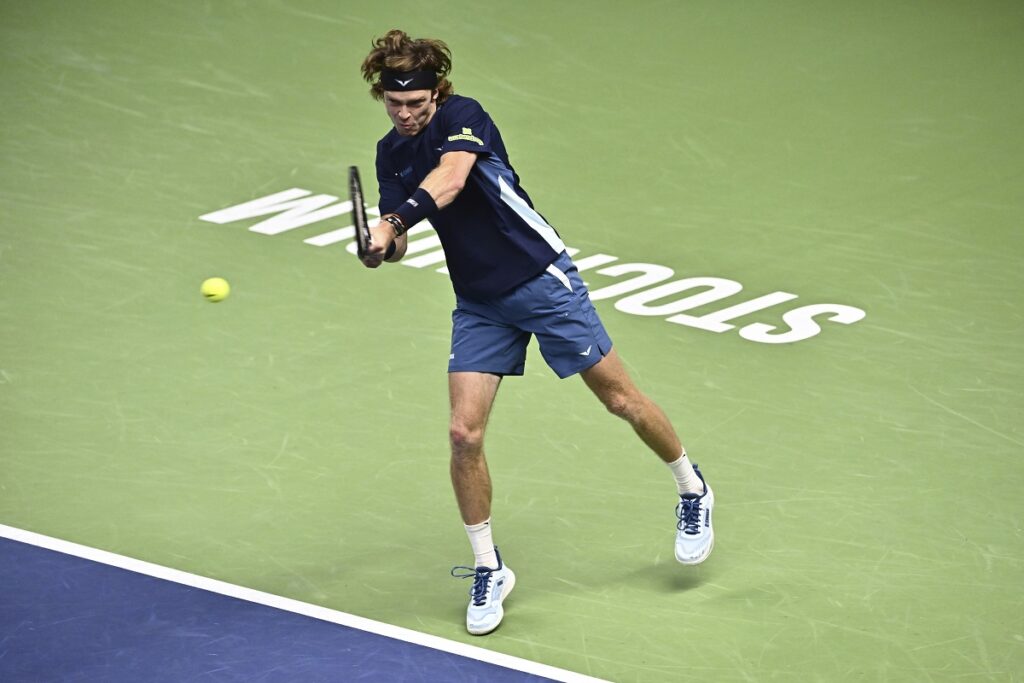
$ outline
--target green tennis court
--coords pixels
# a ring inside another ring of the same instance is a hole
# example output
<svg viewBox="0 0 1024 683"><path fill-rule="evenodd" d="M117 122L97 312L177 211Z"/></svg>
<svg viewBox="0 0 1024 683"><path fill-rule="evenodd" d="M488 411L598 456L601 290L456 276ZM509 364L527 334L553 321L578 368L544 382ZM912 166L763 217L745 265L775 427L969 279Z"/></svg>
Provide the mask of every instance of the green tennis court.
<svg viewBox="0 0 1024 683"><path fill-rule="evenodd" d="M742 680L1019 680L1024 670L1024 398L1024 40L1024 6L1013 2L360 3L286 0L203 2L6 2L0 6L0 523L613 681ZM505 380L488 431L488 456L495 482L494 534L520 581L500 630L482 640L464 633L465 586L447 571L472 559L448 480L446 373L453 293L429 233L422 233L418 263L366 270L331 233L351 224L347 212L303 224L264 214L213 223L210 214L294 189L295 199L345 194L345 169L358 164L373 196L374 145L391 124L357 72L373 38L394 27L449 42L456 92L477 98L498 123L525 190L576 253L605 324L639 385L664 408L715 489L717 542L713 557L696 569L672 558L674 488L668 471L575 379L559 381L532 350L524 378ZM215 305L202 300L199 283L213 275L231 281L231 297Z"/></svg>

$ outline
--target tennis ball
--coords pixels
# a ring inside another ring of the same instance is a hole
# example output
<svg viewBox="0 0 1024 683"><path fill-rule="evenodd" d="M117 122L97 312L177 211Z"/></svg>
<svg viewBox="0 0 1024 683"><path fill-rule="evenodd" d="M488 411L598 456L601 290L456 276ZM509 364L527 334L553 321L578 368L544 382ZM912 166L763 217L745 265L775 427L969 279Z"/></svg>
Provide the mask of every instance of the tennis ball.
<svg viewBox="0 0 1024 683"><path fill-rule="evenodd" d="M202 294L208 301L215 302L219 302L226 298L230 292L230 286L226 280L218 277L206 279L202 284L201 289Z"/></svg>

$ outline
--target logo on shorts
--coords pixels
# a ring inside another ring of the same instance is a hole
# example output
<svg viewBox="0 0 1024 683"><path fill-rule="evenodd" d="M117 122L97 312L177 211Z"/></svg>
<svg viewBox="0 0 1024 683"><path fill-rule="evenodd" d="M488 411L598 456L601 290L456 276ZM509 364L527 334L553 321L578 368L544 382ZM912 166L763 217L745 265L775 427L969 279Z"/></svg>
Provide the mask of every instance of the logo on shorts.
<svg viewBox="0 0 1024 683"><path fill-rule="evenodd" d="M593 345L589 345L585 351L579 352L579 355L584 356L589 356L591 352L592 346Z"/></svg>

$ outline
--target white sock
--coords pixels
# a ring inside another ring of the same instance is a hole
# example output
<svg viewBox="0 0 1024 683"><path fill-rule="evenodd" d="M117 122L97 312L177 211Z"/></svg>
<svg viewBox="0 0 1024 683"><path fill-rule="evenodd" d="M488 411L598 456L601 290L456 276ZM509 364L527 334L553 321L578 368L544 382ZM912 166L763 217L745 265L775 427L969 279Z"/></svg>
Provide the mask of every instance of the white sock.
<svg viewBox="0 0 1024 683"><path fill-rule="evenodd" d="M679 494L689 493L704 494L704 485L697 476L684 449L682 456L674 462L667 464L674 476L677 484L677 489Z"/></svg>
<svg viewBox="0 0 1024 683"><path fill-rule="evenodd" d="M464 525L475 556L475 567L488 567L494 569L498 569L498 562L493 543L490 522L490 518L481 523L473 525Z"/></svg>

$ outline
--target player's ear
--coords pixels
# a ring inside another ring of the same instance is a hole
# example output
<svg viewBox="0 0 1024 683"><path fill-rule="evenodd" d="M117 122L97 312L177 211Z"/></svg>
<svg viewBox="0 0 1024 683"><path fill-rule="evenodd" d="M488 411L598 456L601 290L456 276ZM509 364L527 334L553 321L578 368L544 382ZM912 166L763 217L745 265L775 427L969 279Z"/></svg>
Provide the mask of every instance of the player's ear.
<svg viewBox="0 0 1024 683"><path fill-rule="evenodd" d="M432 92L431 97L431 101L436 104L439 94L439 90L437 89L433 89Z"/></svg>

